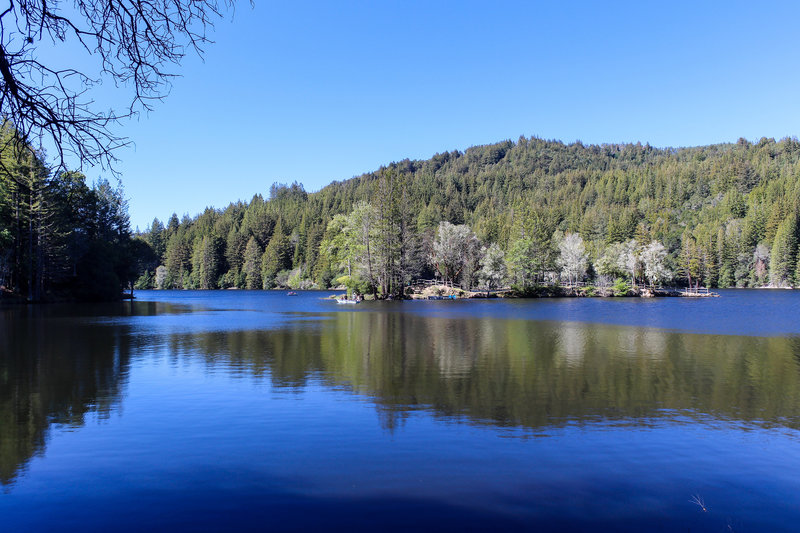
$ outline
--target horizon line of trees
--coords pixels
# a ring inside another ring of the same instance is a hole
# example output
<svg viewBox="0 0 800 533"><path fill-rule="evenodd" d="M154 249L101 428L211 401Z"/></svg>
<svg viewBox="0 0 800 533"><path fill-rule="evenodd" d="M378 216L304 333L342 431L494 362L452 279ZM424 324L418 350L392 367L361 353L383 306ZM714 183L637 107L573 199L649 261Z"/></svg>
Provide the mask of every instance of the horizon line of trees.
<svg viewBox="0 0 800 533"><path fill-rule="evenodd" d="M196 217L171 215L166 224L157 219L137 237L147 249L137 287L191 289L349 286L361 292L399 296L410 279L438 277L474 288L480 284L481 257L490 256L498 269L501 256L512 283L525 287L548 281L559 272L567 282L581 279L577 237L584 248L587 277L610 276L651 280L682 285L720 287L791 286L800 283L799 247L800 143L795 139L749 141L684 149L657 149L644 144L587 145L521 137L516 143L509 141L439 154L426 161L402 161L309 194L299 184L271 186L267 199L258 194L249 202L236 202L223 209L208 208ZM437 239L442 221L460 243L459 254L473 258L456 266ZM645 257L660 256L663 272L645 272ZM621 255L629 258L629 266L618 268Z"/></svg>

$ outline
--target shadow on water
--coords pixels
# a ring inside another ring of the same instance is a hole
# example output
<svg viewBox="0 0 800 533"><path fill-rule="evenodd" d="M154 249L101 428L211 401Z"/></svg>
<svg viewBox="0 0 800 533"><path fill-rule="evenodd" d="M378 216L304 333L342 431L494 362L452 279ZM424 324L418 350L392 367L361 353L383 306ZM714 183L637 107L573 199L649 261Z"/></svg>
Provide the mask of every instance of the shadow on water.
<svg viewBox="0 0 800 533"><path fill-rule="evenodd" d="M0 309L0 425L0 484L5 485L12 483L20 471L32 457L43 453L51 426L80 427L88 415L105 418L120 405L129 370L131 355L139 346L136 337L131 335L131 326L123 322L113 326L97 326L97 316L120 318L135 316L159 316L189 312L186 307L154 302L136 303L135 307L127 303L80 305L14 306Z"/></svg>
<svg viewBox="0 0 800 533"><path fill-rule="evenodd" d="M535 531L590 532L596 531L641 532L645 524L631 520L630 514L624 512L613 515L610 509L604 516L583 516L579 513L566 513L555 505L569 506L562 498L548 494L539 495L543 506L536 512L503 513L416 498L335 498L254 492L236 494L235 502L220 498L220 494L198 491L188 493L178 506L172 501L166 506L150 495L140 495L136 502L147 509L147 513L134 512L129 505L112 502L100 513L84 513L66 512L58 517L58 531L72 532L101 531L132 532L145 530L156 531L330 531L385 531L396 532L419 531ZM717 531L719 523L707 514L697 514L688 520L675 508L666 508L653 515L645 531ZM45 513L28 522L32 529L49 530L54 520ZM724 531L740 531L732 528Z"/></svg>

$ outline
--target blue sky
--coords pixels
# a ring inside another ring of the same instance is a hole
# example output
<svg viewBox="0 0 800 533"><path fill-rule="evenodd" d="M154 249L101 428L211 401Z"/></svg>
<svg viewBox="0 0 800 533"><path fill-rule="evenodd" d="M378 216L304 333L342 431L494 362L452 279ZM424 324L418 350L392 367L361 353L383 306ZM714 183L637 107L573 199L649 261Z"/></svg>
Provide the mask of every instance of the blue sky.
<svg viewBox="0 0 800 533"><path fill-rule="evenodd" d="M181 66L171 94L154 112L116 130L136 143L118 154L133 225L144 229L156 216L165 221L172 212L196 214L208 206L220 207L268 190L270 183L300 181L311 191L403 158L424 159L443 151L528 136L592 143L640 141L657 146L684 146L797 135L800 128L800 77L797 24L800 6L790 2L762 6L752 2L467 2L285 2L277 4L257 1L253 9L241 1L234 15L219 21L203 61L189 55ZM86 175L95 180L102 172L91 168Z"/></svg>

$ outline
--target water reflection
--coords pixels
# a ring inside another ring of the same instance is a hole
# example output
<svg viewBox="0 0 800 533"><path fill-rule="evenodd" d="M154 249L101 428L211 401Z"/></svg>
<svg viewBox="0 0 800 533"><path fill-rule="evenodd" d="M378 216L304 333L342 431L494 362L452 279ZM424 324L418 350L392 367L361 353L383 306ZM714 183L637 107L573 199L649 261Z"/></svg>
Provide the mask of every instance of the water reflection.
<svg viewBox="0 0 800 533"><path fill-rule="evenodd" d="M430 409L442 416L463 416L477 422L540 428L569 421L593 420L599 417L633 420L692 412L762 424L800 427L800 341L796 338L745 337L689 334L654 329L588 324L478 318L434 318L396 312L333 313L328 320L316 323L298 323L273 330L177 333L169 336L169 352L174 358L200 357L208 367L234 375L264 377L275 387L302 387L311 379L320 380L332 387L347 388L372 399L385 417L411 409Z"/></svg>
<svg viewBox="0 0 800 533"><path fill-rule="evenodd" d="M518 427L538 433L563 424L612 419L625 424L647 423L653 419L696 414L706 419L731 419L759 425L800 428L800 340L796 337L748 337L690 334L648 328L477 317L428 317L395 309L328 313L325 320L310 320L320 315L297 313L278 321L244 310L231 310L207 316L207 310L158 302L140 302L118 306L5 310L0 316L0 484L10 484L32 457L43 451L51 425L81 426L88 415L107 416L119 405L135 362L167 357L175 365L202 366L207 370L235 379L255 379L269 384L273 389L294 390L305 388L311 380L334 389L352 391L374 402L383 428L394 430L416 409L477 424Z"/></svg>
<svg viewBox="0 0 800 533"><path fill-rule="evenodd" d="M50 429L53 425L79 427L90 413L104 419L120 403L128 372L131 349L126 327L100 328L82 320L94 308L82 308L87 313L79 313L71 319L65 318L64 307L30 308L20 307L4 311L0 316L0 484L11 484L32 456L43 453Z"/></svg>
<svg viewBox="0 0 800 533"><path fill-rule="evenodd" d="M57 426L81 427L89 414L101 419L108 417L121 403L129 372L131 355L145 353L151 348L150 339L130 333L135 329L131 321L137 317L158 317L158 321L173 316L187 315L203 308L160 302L137 302L133 305L126 303L70 305L16 306L0 308L0 485L10 485L33 456L43 454L51 427Z"/></svg>

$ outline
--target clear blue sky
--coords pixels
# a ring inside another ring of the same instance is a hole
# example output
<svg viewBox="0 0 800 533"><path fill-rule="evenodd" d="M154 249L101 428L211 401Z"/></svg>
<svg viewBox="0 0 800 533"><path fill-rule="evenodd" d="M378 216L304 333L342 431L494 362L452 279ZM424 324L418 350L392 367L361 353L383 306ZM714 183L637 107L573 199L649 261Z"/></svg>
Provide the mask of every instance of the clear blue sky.
<svg viewBox="0 0 800 533"><path fill-rule="evenodd" d="M271 183L298 181L311 191L403 158L424 159L438 152L526 136L590 143L641 141L657 146L684 146L797 135L800 128L800 30L800 3L708 2L415 2L255 2L255 8L241 2L234 16L219 21L204 61L187 56L170 96L152 113L117 130L137 145L120 153L123 185L129 198L132 224L143 229L157 216L164 222L172 212L196 214L208 206L221 207L259 192L266 194ZM88 171L91 180L101 175L98 169Z"/></svg>

